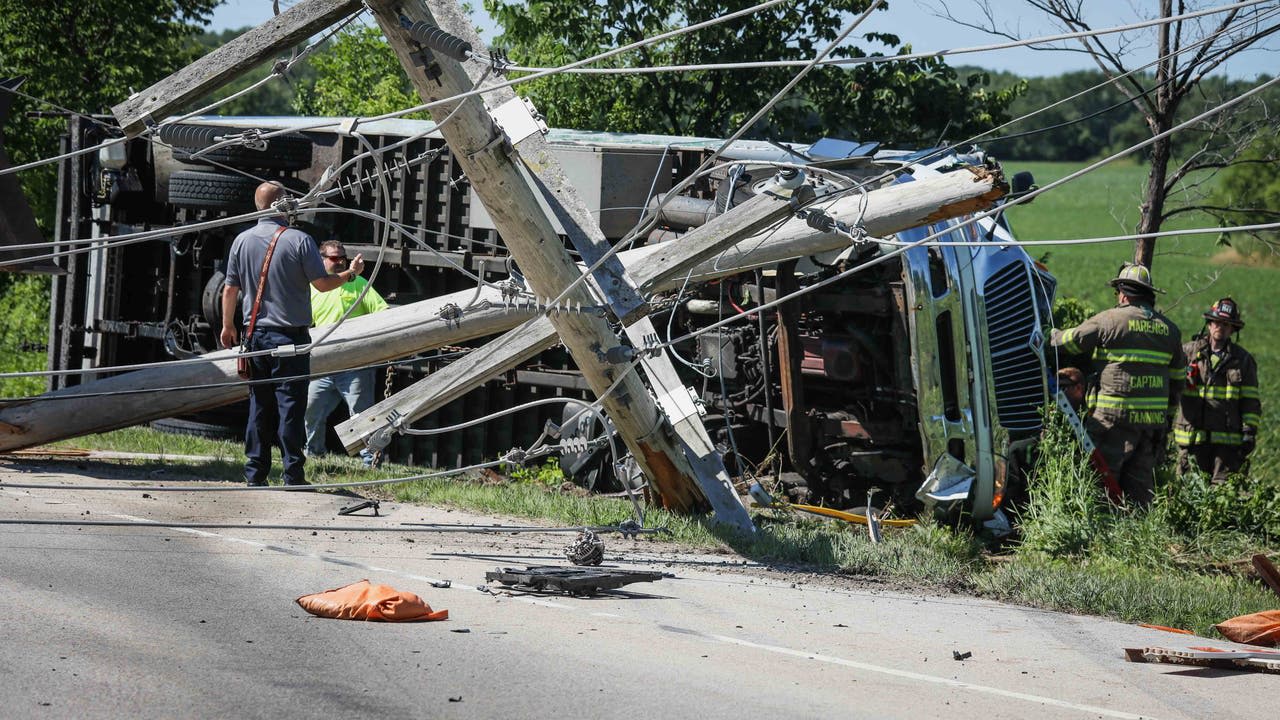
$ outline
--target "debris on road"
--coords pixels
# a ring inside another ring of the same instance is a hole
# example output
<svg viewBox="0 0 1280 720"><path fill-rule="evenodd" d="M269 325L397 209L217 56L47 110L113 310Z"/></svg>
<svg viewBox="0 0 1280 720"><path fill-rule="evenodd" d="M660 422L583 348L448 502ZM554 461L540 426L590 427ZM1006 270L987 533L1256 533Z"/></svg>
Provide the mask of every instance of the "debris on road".
<svg viewBox="0 0 1280 720"><path fill-rule="evenodd" d="M515 568L502 568L486 573L486 581L497 582L514 589L532 592L561 593L571 595L593 595L602 590L613 590L632 583L657 581L664 577L664 573L658 572L595 568L591 569L553 566L529 566L522 570Z"/></svg>
<svg viewBox="0 0 1280 720"><path fill-rule="evenodd" d="M377 500L367 499L360 502L345 506L338 510L337 514L343 516L356 514L359 510L372 509L372 516L379 516L380 502Z"/></svg>
<svg viewBox="0 0 1280 720"><path fill-rule="evenodd" d="M1195 646L1180 648L1152 647L1138 648L1125 648L1126 659L1130 662L1167 663L1280 674L1280 651L1228 649L1206 646Z"/></svg>
<svg viewBox="0 0 1280 720"><path fill-rule="evenodd" d="M372 584L366 579L343 587L297 598L297 604L314 616L339 619L397 622L448 620L448 610L435 611L417 595L411 592L398 590L386 585Z"/></svg>
<svg viewBox="0 0 1280 720"><path fill-rule="evenodd" d="M953 659L957 661L963 661L968 659L972 657L972 652L968 651L962 652L953 650Z"/></svg>
<svg viewBox="0 0 1280 720"><path fill-rule="evenodd" d="M588 529L584 528L570 544L564 548L565 555L569 561L575 565L584 566L598 566L604 561L604 542L597 534Z"/></svg>

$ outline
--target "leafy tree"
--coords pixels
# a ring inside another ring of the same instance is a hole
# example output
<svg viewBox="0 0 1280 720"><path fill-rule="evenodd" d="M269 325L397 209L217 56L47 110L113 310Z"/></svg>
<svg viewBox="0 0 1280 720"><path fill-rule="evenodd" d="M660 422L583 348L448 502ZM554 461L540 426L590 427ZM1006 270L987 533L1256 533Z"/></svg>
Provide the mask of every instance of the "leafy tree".
<svg viewBox="0 0 1280 720"><path fill-rule="evenodd" d="M91 114L104 113L135 90L141 90L196 58L201 53L192 40L219 0L47 0L0 0L0 75L28 77L21 90L34 97L47 99L70 111ZM48 278L26 277L0 272L0 303L6 310L0 337L0 372L40 367L48 319ZM4 133L6 147L15 165L56 155L67 123L63 117L31 117L27 113L58 111L55 107L16 96ZM22 172L20 181L46 238L51 240L55 205L56 166L48 165ZM44 384L38 378L0 381L0 394L13 395L35 392Z"/></svg>
<svg viewBox="0 0 1280 720"><path fill-rule="evenodd" d="M1229 95L1210 97L1205 77L1236 55L1257 46L1265 38L1280 30L1273 18L1274 4L1255 4L1192 20L1163 23L1148 30L1109 36L1085 36L1066 46L1032 46L1041 50L1081 52L1091 58L1141 112L1149 137L1161 135L1178 125L1180 120L1221 104ZM1142 234L1158 232L1166 220L1180 213L1201 210L1207 180L1241 160L1255 138L1280 131L1280 123L1257 101L1252 109L1241 105L1203 121L1180 139L1190 147L1179 154L1179 138L1172 136L1153 141L1146 155L1149 171L1136 232ZM1071 31L1090 31L1089 13L1081 0L1022 0L1025 7L1042 14L1057 27ZM972 0L979 16L977 20L960 19L946 4L938 3L937 13L962 25L1007 38L1017 38L1017 32L1008 29L1003 19L1008 13L1007 3L998 7L990 0ZM1155 237L1136 240L1134 261L1150 267L1154 253ZM1165 19L1175 16L1173 0L1160 0L1153 8L1134 11ZM1179 0L1176 4L1178 14L1208 7L1211 3ZM1152 75L1129 72L1153 61L1156 66ZM1231 84L1216 87L1231 91ZM1140 33L1150 42L1137 40Z"/></svg>
<svg viewBox="0 0 1280 720"><path fill-rule="evenodd" d="M192 40L220 0L49 0L41 2L26 0L0 0L0 66L6 76L27 76L22 92L51 101L69 110L89 114L105 113L135 90L142 90L200 55ZM31 111L49 112L57 109L19 96L15 101L5 130L6 146L15 165L58 154L58 137L65 131L65 119L58 117L33 118L26 115ZM55 166L47 166L23 172L21 182L45 234L50 234L54 205Z"/></svg>
<svg viewBox="0 0 1280 720"><path fill-rule="evenodd" d="M1275 223L1280 220L1280 136L1268 135L1256 142L1242 157L1241 161L1224 171L1210 202L1204 209L1217 217L1222 225ZM1234 246L1243 256L1280 254L1280 231L1273 230L1250 233L1254 242L1240 242L1224 237L1222 243Z"/></svg>
<svg viewBox="0 0 1280 720"><path fill-rule="evenodd" d="M805 138L826 134L910 145L931 145L942 137L961 137L1007 119L1007 108L1022 86L992 90L987 73L976 70L963 77L938 57L890 63L817 68L747 136L759 138ZM613 131L722 136L732 132L791 78L797 68L764 69L625 75L554 75L522 86L554 126ZM485 7L503 31L495 41L523 65L557 66L678 27L707 20L754 4L746 0L601 0L579 3L539 0L522 3L486 0ZM603 66L618 67L809 59L835 37L852 14L866 10L870 0L800 0L766 9L750 17L702 30L606 60ZM860 38L878 49L871 53L849 45L836 50L834 57L881 55L901 44L898 36L870 32Z"/></svg>
<svg viewBox="0 0 1280 720"><path fill-rule="evenodd" d="M314 79L311 85L300 90L297 106L300 114L323 116L373 116L418 105L421 101L414 91L394 53L378 27L358 26L339 33L328 48L311 56L310 64L314 69ZM428 112L410 116L430 119Z"/></svg>

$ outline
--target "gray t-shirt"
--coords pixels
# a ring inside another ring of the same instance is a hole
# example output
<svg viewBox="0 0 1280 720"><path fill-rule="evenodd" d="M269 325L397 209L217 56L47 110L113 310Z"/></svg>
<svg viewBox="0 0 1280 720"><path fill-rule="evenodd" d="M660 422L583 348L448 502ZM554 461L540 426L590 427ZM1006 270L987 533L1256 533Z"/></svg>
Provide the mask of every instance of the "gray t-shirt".
<svg viewBox="0 0 1280 720"><path fill-rule="evenodd" d="M288 229L279 237L268 271L257 323L261 327L305 327L311 324L310 282L328 274L315 242L308 234L296 229ZM241 288L242 317L247 328L267 247L272 237L283 224L272 218L262 218L254 227L239 234L233 243L227 263L226 285Z"/></svg>

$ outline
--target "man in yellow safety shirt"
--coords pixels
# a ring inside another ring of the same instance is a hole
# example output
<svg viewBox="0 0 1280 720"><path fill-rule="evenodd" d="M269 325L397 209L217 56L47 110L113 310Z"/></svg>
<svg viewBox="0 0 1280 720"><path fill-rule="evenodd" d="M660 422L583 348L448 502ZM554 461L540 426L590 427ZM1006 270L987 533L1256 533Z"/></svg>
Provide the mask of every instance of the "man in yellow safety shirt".
<svg viewBox="0 0 1280 720"><path fill-rule="evenodd" d="M376 378L373 368L357 368L314 380L309 383L305 418L307 455L313 457L326 454L327 418L344 398L352 417L373 405ZM360 302L346 315L349 319L387 309L387 302L371 287L365 292L369 282L357 273L351 280L328 292L311 291L312 321L316 328L336 323L354 303ZM320 245L320 255L329 273L342 271L347 265L346 251L341 242L328 240ZM373 463L373 455L367 449L360 452L366 468Z"/></svg>

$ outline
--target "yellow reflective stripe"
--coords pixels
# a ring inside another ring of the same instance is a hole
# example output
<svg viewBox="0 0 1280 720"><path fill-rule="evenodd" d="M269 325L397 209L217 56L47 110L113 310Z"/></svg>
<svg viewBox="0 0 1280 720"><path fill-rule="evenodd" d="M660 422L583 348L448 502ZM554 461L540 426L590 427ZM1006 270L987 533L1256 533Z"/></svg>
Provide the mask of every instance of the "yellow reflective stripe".
<svg viewBox="0 0 1280 720"><path fill-rule="evenodd" d="M1202 386L1196 387L1193 391L1189 390L1190 393L1200 398L1215 400L1233 400L1240 399L1242 396L1239 386Z"/></svg>
<svg viewBox="0 0 1280 720"><path fill-rule="evenodd" d="M1171 367L1169 370L1169 377L1172 379L1184 379L1187 375L1187 367Z"/></svg>
<svg viewBox="0 0 1280 720"><path fill-rule="evenodd" d="M1108 349L1100 348L1094 351L1094 359L1101 359L1109 362L1151 364L1168 367L1173 359L1173 353L1150 350L1120 348L1118 349Z"/></svg>
<svg viewBox="0 0 1280 720"><path fill-rule="evenodd" d="M1242 423L1245 425L1256 427L1260 425L1261 417L1260 413L1242 413Z"/></svg>
<svg viewBox="0 0 1280 720"><path fill-rule="evenodd" d="M1230 445L1239 445L1243 443L1243 434L1238 432L1212 431L1209 434L1209 442L1213 444Z"/></svg>
<svg viewBox="0 0 1280 720"><path fill-rule="evenodd" d="M1167 410L1169 405L1169 399L1163 396L1153 397L1130 397L1102 394L1098 394L1094 400L1094 407L1113 409L1126 409Z"/></svg>
<svg viewBox="0 0 1280 720"><path fill-rule="evenodd" d="M1174 434L1176 443L1180 445L1189 445L1202 443L1206 441L1207 435L1202 431L1186 428L1175 428Z"/></svg>
<svg viewBox="0 0 1280 720"><path fill-rule="evenodd" d="M1260 399L1260 395L1259 388L1254 385L1243 385L1245 386L1240 386L1241 396L1248 399Z"/></svg>
<svg viewBox="0 0 1280 720"><path fill-rule="evenodd" d="M1070 328L1062 333L1060 338L1064 349L1071 354L1081 354L1082 350L1075 339L1075 334L1076 328Z"/></svg>

